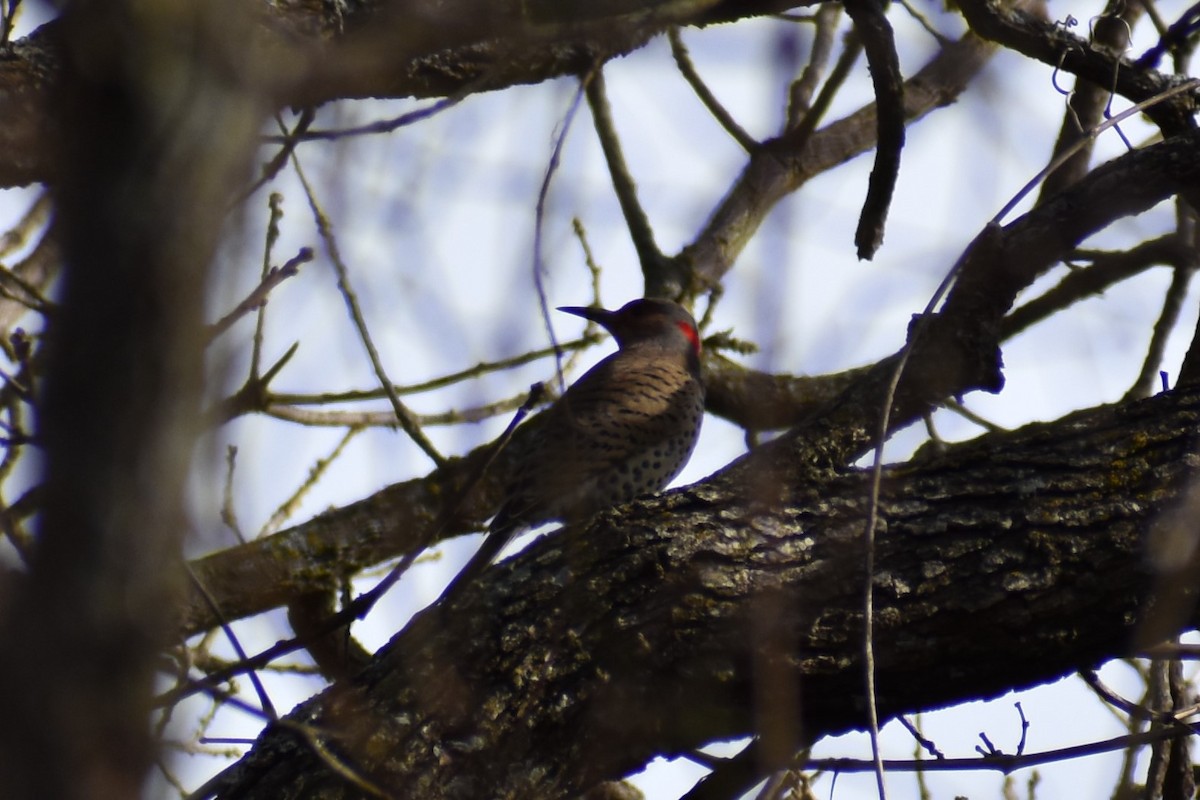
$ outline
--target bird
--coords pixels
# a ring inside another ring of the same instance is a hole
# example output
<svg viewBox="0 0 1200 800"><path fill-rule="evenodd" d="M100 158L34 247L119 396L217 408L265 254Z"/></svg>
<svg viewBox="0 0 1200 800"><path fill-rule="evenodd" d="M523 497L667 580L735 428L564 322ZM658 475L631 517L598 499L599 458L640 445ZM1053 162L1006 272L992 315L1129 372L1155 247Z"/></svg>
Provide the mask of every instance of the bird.
<svg viewBox="0 0 1200 800"><path fill-rule="evenodd" d="M517 454L501 507L490 523L482 545L441 594L439 604L473 581L518 533L551 521L583 522L599 511L663 489L683 469L695 446L703 420L705 394L700 371L701 340L694 318L680 304L656 298L635 299L615 311L597 307L563 306L557 310L598 323L614 337L619 348L577 379L543 414L538 429Z"/></svg>

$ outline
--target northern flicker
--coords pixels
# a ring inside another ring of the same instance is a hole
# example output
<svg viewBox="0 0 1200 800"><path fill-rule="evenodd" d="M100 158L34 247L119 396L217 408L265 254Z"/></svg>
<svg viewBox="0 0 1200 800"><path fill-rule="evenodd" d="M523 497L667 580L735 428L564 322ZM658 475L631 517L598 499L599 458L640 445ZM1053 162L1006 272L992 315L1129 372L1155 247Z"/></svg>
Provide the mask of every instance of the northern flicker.
<svg viewBox="0 0 1200 800"><path fill-rule="evenodd" d="M479 550L444 590L443 599L470 582L489 565L502 548L520 531L551 521L582 521L599 511L665 487L683 468L695 445L703 418L704 390L699 371L700 339L693 317L675 302L640 298L614 311L599 308L563 307L557 309L596 322L612 334L620 347L577 380L544 414L538 431L517 456L505 499Z"/></svg>

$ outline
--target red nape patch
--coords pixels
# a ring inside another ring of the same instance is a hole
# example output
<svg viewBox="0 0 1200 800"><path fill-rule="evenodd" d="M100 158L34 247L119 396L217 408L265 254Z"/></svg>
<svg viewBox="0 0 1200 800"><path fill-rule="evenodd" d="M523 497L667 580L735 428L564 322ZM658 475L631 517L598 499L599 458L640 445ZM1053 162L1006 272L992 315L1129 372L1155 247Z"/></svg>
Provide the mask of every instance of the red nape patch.
<svg viewBox="0 0 1200 800"><path fill-rule="evenodd" d="M691 343L697 355L701 352L701 342L696 328L684 321L677 321L676 325L684 334Z"/></svg>

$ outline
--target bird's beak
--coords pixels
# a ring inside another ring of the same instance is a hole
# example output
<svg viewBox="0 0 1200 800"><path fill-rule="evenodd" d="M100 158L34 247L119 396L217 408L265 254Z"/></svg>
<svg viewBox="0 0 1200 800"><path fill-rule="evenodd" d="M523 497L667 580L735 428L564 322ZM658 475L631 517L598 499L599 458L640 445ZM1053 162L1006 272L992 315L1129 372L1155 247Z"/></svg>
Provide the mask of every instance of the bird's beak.
<svg viewBox="0 0 1200 800"><path fill-rule="evenodd" d="M605 326L612 316L612 312L602 308L592 307L558 307L557 310L589 320Z"/></svg>

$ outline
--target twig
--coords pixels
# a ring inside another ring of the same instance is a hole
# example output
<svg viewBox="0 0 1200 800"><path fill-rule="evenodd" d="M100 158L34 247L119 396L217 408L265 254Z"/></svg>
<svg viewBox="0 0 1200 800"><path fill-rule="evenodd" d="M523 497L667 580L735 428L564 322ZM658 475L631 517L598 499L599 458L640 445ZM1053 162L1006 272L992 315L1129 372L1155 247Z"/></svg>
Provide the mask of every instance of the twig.
<svg viewBox="0 0 1200 800"><path fill-rule="evenodd" d="M941 405L945 408L961 416L971 422L992 433L1000 433L1006 431L1007 429L991 421L986 419L967 408L965 405L951 398L942 401Z"/></svg>
<svg viewBox="0 0 1200 800"><path fill-rule="evenodd" d="M1120 402L1125 402L1150 396L1153 391L1169 338L1178 321L1190 282L1195 273L1194 268L1182 267L1173 270L1171 283L1163 299L1162 309L1156 321L1143 363L1136 379Z"/></svg>
<svg viewBox="0 0 1200 800"><path fill-rule="evenodd" d="M290 134L272 135L264 136L262 142L273 144L290 144L294 147L295 143L323 140L335 140L356 136L390 133L401 128L432 117L459 104L465 98L479 89L483 81L478 78L465 84L452 94L427 106L407 112L395 117L348 128L317 130L300 130Z"/></svg>
<svg viewBox="0 0 1200 800"><path fill-rule="evenodd" d="M1177 268L1194 268L1195 252L1181 243L1176 235L1167 235L1139 244L1131 250L1120 252L1078 251L1075 257L1090 259L1092 263L1089 267L1069 271L1057 285L1009 313L1002 322L1001 339L1006 340L1077 302L1091 296L1099 294L1109 287L1155 266L1165 265Z"/></svg>
<svg viewBox="0 0 1200 800"><path fill-rule="evenodd" d="M1161 35L1160 40L1136 61L1134 65L1134 69L1143 69L1155 66L1167 50L1186 46L1187 39L1194 35L1200 28L1200 4L1196 4L1185 10L1178 20L1170 25L1166 32Z"/></svg>
<svg viewBox="0 0 1200 800"><path fill-rule="evenodd" d="M818 124L828 111L834 98L851 73L853 67L862 51L862 45L859 36L852 32L845 37L843 49L828 78L818 94L810 109L799 118L794 125L790 125L787 133L780 139L780 143L793 153L801 153L814 133Z"/></svg>
<svg viewBox="0 0 1200 800"><path fill-rule="evenodd" d="M658 294L669 282L666 275L667 261L657 244L648 218L638 199L635 183L629 171L613 121L607 99L603 74L598 71L587 87L587 100L592 113L594 125L609 171L612 183L641 266L648 295Z"/></svg>
<svg viewBox="0 0 1200 800"><path fill-rule="evenodd" d="M273 179L282 169L294 152L300 140L298 136L309 128L315 118L315 110L311 108L306 108L301 111L296 124L291 131L286 131L286 127L280 115L276 114L275 119L277 125L287 133L282 137L280 151L262 168L260 177L238 195L230 205L231 210L238 207L260 188Z"/></svg>
<svg viewBox="0 0 1200 800"><path fill-rule="evenodd" d="M1196 704L1174 711L1162 711L1146 708L1123 697L1103 683L1093 669L1077 673L1098 697L1127 714L1132 718L1169 725L1181 725L1185 728L1191 727L1181 721L1200 711L1200 704Z"/></svg>
<svg viewBox="0 0 1200 800"><path fill-rule="evenodd" d="M543 253L543 236L545 216L545 207L551 183L560 163L562 150L582 100L585 90L600 77L601 63L596 63L588 73L581 77L579 86L559 128L539 191L535 208L535 223L532 270L542 320L554 353L558 383L561 391L563 383L562 351L557 342L551 318L544 281L545 267Z"/></svg>
<svg viewBox="0 0 1200 800"><path fill-rule="evenodd" d="M220 519L230 530L238 541L243 544L247 541L240 528L235 510L233 501L234 487L234 477L236 464L237 446L229 445L226 452L226 478L224 486L222 503L220 511Z"/></svg>
<svg viewBox="0 0 1200 800"><path fill-rule="evenodd" d="M387 792L355 769L327 747L316 730L311 726L300 723L291 719L278 720L277 727L294 732L330 770L350 785L374 797L390 800L392 796Z"/></svg>
<svg viewBox="0 0 1200 800"><path fill-rule="evenodd" d="M296 275L300 264L310 262L313 258L312 248L304 247L292 258L281 267L269 269L258 286L232 310L217 322L210 326L207 332L210 342L226 331L239 319L249 313L264 306L271 291L285 280Z"/></svg>
<svg viewBox="0 0 1200 800"><path fill-rule="evenodd" d="M268 206L269 216L264 239L263 256L261 268L260 281L265 281L270 272L273 249L280 235L280 221L283 216L283 195L273 191L268 198ZM257 382L260 372L262 353L265 336L265 327L266 309L265 305L259 307L256 317L256 322L252 345L250 369L247 383Z"/></svg>
<svg viewBox="0 0 1200 800"><path fill-rule="evenodd" d="M294 167L303 187L319 233L323 241L338 280L338 286L380 385L385 391L401 428L438 467L444 466L446 461L422 432L414 414L401 402L384 368L367 326L356 296L350 284L347 267L341 256L331 222L320 207L313 190L305 175L297 157L293 154Z"/></svg>
<svg viewBox="0 0 1200 800"><path fill-rule="evenodd" d="M268 388L270 383L295 354L299 347L299 342L294 342L284 354L260 377L251 376L243 386L232 396L222 401L204 414L210 425L220 424L246 413L265 410L268 403Z"/></svg>
<svg viewBox="0 0 1200 800"><path fill-rule="evenodd" d="M595 258L587 238L586 230L581 220L576 217L573 221L573 228L584 254L585 262L591 278L592 300L593 304L600 305L600 282L601 270ZM563 349L569 346L564 344Z"/></svg>
<svg viewBox="0 0 1200 800"><path fill-rule="evenodd" d="M673 26L668 29L668 37L675 62L679 71L708 111L721 126L747 153L751 153L759 147L759 142L748 133L719 102L698 73L682 40L678 26Z"/></svg>
<svg viewBox="0 0 1200 800"><path fill-rule="evenodd" d="M363 427L350 427L336 445L329 455L318 460L309 471L307 478L300 485L274 512L259 531L258 538L269 535L279 529L295 511L306 494L316 484L355 436L362 431Z"/></svg>
<svg viewBox="0 0 1200 800"><path fill-rule="evenodd" d="M1027 735L1030 725L1028 720L1024 714L1023 707L1019 701L1013 704L1018 713L1021 725L1021 734L1018 743L1016 753L1020 755L1024 754L1027 741Z"/></svg>
<svg viewBox="0 0 1200 800"><path fill-rule="evenodd" d="M903 715L899 715L897 719L909 732L920 747L937 759L944 759L945 755L933 742L923 735L917 727Z"/></svg>
<svg viewBox="0 0 1200 800"><path fill-rule="evenodd" d="M1080 745L1036 753L1013 755L999 753L982 757L950 758L938 760L884 760L884 766L888 771L897 772L931 771L938 772L992 770L1007 774L1017 770L1039 765L1105 753L1200 733L1200 726L1188 725L1181 728L1166 727L1138 734L1130 734ZM841 772L866 772L875 770L874 761L868 760L834 758L809 760L804 764L807 768Z"/></svg>
<svg viewBox="0 0 1200 800"><path fill-rule="evenodd" d="M919 25L937 41L940 46L945 47L953 41L936 29L929 19L907 0L898 0L898 2Z"/></svg>
<svg viewBox="0 0 1200 800"><path fill-rule="evenodd" d="M273 721L275 728L292 732L336 775L365 794L385 800L391 800L391 796L368 778L360 774L328 748L322 740L320 732L311 726L288 718ZM207 800L232 787L238 776L240 762L227 767L186 798L186 800Z"/></svg>
<svg viewBox="0 0 1200 800"><path fill-rule="evenodd" d="M799 124L805 113L810 111L812 98L818 87L821 78L832 54L837 26L841 13L841 5L833 2L824 2L819 6L815 16L815 30L808 61L797 80L793 81L789 88L789 98L786 116L786 130L793 129Z"/></svg>
<svg viewBox="0 0 1200 800"><path fill-rule="evenodd" d="M200 594L220 626L239 659L245 660L247 656L238 638L224 617L216 600L196 574L190 564L185 561L184 566L190 581ZM274 721L278 720L278 715L256 671L250 670L248 675L261 705L262 712L269 720Z"/></svg>
<svg viewBox="0 0 1200 800"><path fill-rule="evenodd" d="M1185 644L1177 642L1166 642L1150 648L1145 649L1141 655L1150 658L1167 658L1175 660L1183 659L1194 660L1200 660L1200 644Z"/></svg>
<svg viewBox="0 0 1200 800"><path fill-rule="evenodd" d="M269 416L282 420L315 427L397 428L397 423L393 412L375 411L319 411L291 406L271 401L262 411ZM418 415L417 420L422 427L454 425L477 422L514 411L523 404L526 393L479 406L462 409L450 409L440 413ZM564 363L564 371L569 368Z"/></svg>
<svg viewBox="0 0 1200 800"><path fill-rule="evenodd" d="M1109 128L1115 126L1126 119L1175 96L1200 87L1200 79L1192 79L1161 92L1135 105L1085 132L1077 142L1057 155L1051 162L1023 187L1013 197L995 216L992 221L998 224L1047 176L1056 170L1080 149L1088 145L1089 140L1093 139Z"/></svg>
<svg viewBox="0 0 1200 800"><path fill-rule="evenodd" d="M476 378L488 373L506 370L555 355L555 348L548 347L531 351L511 358L488 362L480 362L469 368L420 383L407 385L396 385L393 390L402 395L411 395L441 389L468 379ZM375 400L386 396L382 389L370 389L314 394L288 393L271 394L272 402L287 405L317 405ZM585 336L559 345L560 350L577 351L598 341L598 337Z"/></svg>

